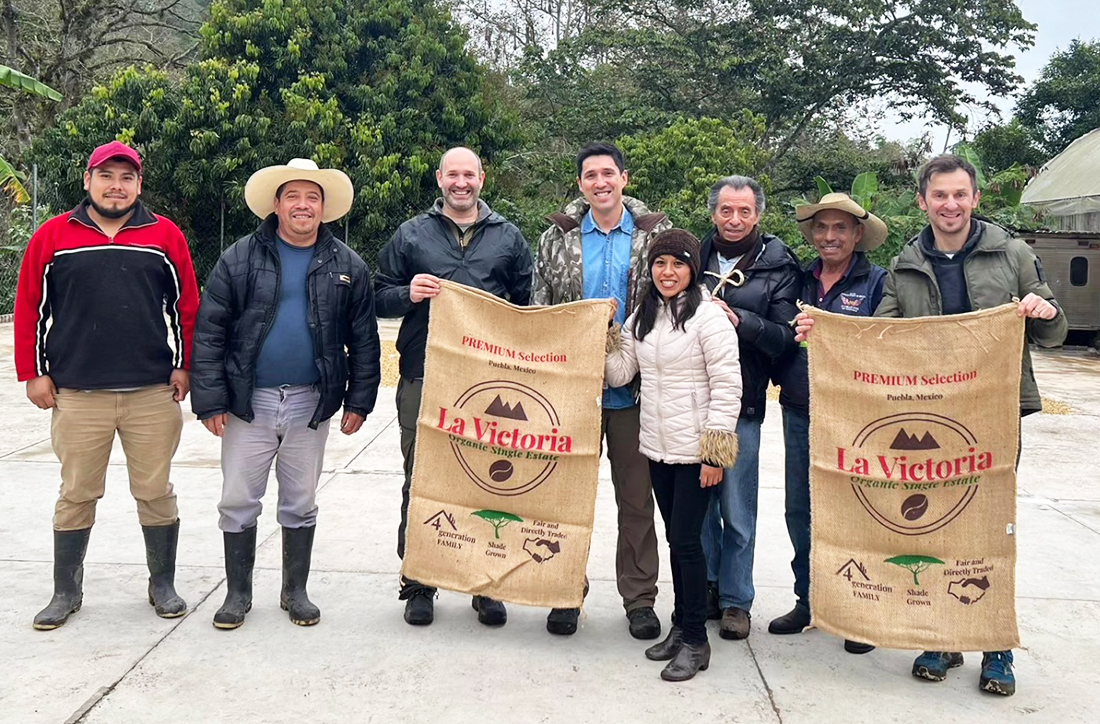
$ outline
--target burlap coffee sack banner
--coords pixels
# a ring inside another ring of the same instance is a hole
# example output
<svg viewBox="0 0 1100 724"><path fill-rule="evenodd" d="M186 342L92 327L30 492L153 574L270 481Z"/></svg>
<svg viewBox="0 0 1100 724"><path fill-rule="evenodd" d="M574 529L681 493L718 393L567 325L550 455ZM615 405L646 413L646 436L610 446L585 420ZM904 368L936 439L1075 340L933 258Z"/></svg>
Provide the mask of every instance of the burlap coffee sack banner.
<svg viewBox="0 0 1100 724"><path fill-rule="evenodd" d="M1013 304L964 315L907 319L856 318L813 310L814 326L808 345L811 394L811 489L812 529L811 606L815 626L847 639L900 649L963 651L1007 650L1019 645L1015 608L1016 496L1015 465L1019 443L1019 397L1024 323Z"/></svg>
<svg viewBox="0 0 1100 724"><path fill-rule="evenodd" d="M444 281L441 294L432 300L422 401L419 415L403 575L425 584L533 606L571 608L581 606L594 514L600 451L600 409L609 303L595 300L551 307L519 308L478 290Z"/></svg>

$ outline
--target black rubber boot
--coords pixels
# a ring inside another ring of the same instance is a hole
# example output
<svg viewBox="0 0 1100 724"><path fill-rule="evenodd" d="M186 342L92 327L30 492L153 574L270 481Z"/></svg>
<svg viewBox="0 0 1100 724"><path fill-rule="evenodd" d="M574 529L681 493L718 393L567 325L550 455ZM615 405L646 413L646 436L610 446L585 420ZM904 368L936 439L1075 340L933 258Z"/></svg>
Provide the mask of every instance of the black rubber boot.
<svg viewBox="0 0 1100 724"><path fill-rule="evenodd" d="M256 527L254 526L239 533L223 533L227 582L227 594L224 602L213 618L213 626L222 629L234 629L242 625L248 612L252 606L252 577L255 560L256 536Z"/></svg>
<svg viewBox="0 0 1100 724"><path fill-rule="evenodd" d="M72 531L54 531L54 593L49 605L34 617L33 628L40 630L51 630L62 626L71 614L80 610L82 603L83 560L85 556L91 528Z"/></svg>
<svg viewBox="0 0 1100 724"><path fill-rule="evenodd" d="M288 610L290 619L295 625L308 626L317 624L320 619L320 610L309 600L306 589L311 560L311 554L316 526L300 528L282 528L283 553L283 585L280 600L281 609Z"/></svg>
<svg viewBox="0 0 1100 724"><path fill-rule="evenodd" d="M163 618L173 618L183 616L187 610L187 604L174 590L174 580L179 527L178 518L173 524L165 526L142 526L146 549L147 563L150 574L148 590L149 602L154 608L157 615Z"/></svg>

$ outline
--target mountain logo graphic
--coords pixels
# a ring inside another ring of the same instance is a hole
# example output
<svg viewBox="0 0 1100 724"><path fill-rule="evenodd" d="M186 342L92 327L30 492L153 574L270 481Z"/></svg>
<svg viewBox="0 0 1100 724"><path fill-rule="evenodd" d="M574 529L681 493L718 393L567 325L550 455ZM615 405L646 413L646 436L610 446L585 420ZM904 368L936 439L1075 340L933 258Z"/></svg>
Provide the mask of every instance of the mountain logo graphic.
<svg viewBox="0 0 1100 724"><path fill-rule="evenodd" d="M521 402L517 402L514 406L504 403L500 395L497 395L485 410L485 414L494 416L504 418L522 421L529 421Z"/></svg>
<svg viewBox="0 0 1100 724"><path fill-rule="evenodd" d="M912 435L906 432L904 428L900 428L898 432L890 446L890 449L901 450L931 450L941 448L930 432L926 431L923 436L918 439L916 435Z"/></svg>
<svg viewBox="0 0 1100 724"><path fill-rule="evenodd" d="M965 425L951 418L931 412L907 411L869 421L854 437L848 447L838 449L838 469L851 476L851 490L867 514L883 527L902 536L925 536L948 526L964 512L977 494L983 478L980 472L989 468L992 463L991 455ZM930 488L918 493L900 483L943 481L950 479L963 484ZM864 485L861 478L894 485Z"/></svg>

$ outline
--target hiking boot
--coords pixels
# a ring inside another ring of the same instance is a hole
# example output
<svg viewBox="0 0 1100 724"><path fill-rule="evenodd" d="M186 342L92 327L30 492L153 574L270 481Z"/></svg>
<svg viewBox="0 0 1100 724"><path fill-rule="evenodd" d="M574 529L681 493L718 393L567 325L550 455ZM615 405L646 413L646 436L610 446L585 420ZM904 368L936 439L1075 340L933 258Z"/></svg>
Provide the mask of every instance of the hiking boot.
<svg viewBox="0 0 1100 724"><path fill-rule="evenodd" d="M674 658L670 662L661 672L661 678L667 681L679 682L691 679L700 671L705 671L709 666L711 650L708 641L701 644L692 644L682 643Z"/></svg>
<svg viewBox="0 0 1100 724"><path fill-rule="evenodd" d="M997 652L985 652L983 656L979 687L984 691L1011 697L1015 692L1015 679L1013 671L1013 655L1011 651L1001 651Z"/></svg>
<svg viewBox="0 0 1100 724"><path fill-rule="evenodd" d="M844 648L846 652L853 654L859 655L868 653L874 650L875 646L868 644L845 639Z"/></svg>
<svg viewBox="0 0 1100 724"><path fill-rule="evenodd" d="M774 619L769 623L768 632L772 634L781 635L799 634L804 632L811 624L811 616L808 610L800 606L796 605L790 612Z"/></svg>
<svg viewBox="0 0 1100 724"><path fill-rule="evenodd" d="M948 669L962 666L964 660L962 654L957 652L946 652L926 651L916 658L913 665L912 672L913 676L933 681L943 681L946 677Z"/></svg>
<svg viewBox="0 0 1100 724"><path fill-rule="evenodd" d="M148 589L148 598L157 615L163 618L176 618L184 615L187 610L187 603L174 590L174 579L179 527L178 518L173 524L165 526L142 526L146 550L147 564L150 574Z"/></svg>
<svg viewBox="0 0 1100 724"><path fill-rule="evenodd" d="M482 624L488 626L503 626L507 621L507 612L504 604L488 597L480 596L473 596L472 601L472 607L478 614L478 621Z"/></svg>
<svg viewBox="0 0 1100 724"><path fill-rule="evenodd" d="M652 607L645 606L631 610L626 615L629 620L629 629L631 637L641 640L651 640L659 637L661 632L661 624Z"/></svg>
<svg viewBox="0 0 1100 724"><path fill-rule="evenodd" d="M572 635L577 631L580 609L576 608L565 609L561 608L555 608L548 614L546 627L548 632L557 635Z"/></svg>
<svg viewBox="0 0 1100 724"><path fill-rule="evenodd" d="M645 655L647 659L655 661L667 661L673 659L681 647L682 643L682 632L679 627L673 626L666 637L663 641L650 647L645 650Z"/></svg>
<svg viewBox="0 0 1100 724"><path fill-rule="evenodd" d="M282 527L283 559L282 571L283 583L280 598L280 607L288 612L291 622L300 626L312 626L319 622L321 614L318 607L310 601L306 589L311 563L311 554L316 530L315 526L297 528Z"/></svg>
<svg viewBox="0 0 1100 724"><path fill-rule="evenodd" d="M82 590L83 564L91 528L71 531L54 531L54 593L48 605L34 617L33 627L38 630L51 630L62 626L71 614L79 611L82 605Z"/></svg>
<svg viewBox="0 0 1100 724"><path fill-rule="evenodd" d="M406 600L404 619L407 624L417 626L423 626L430 625L434 619L434 598L437 591L433 588L420 586L412 589L407 596L403 596Z"/></svg>
<svg viewBox="0 0 1100 724"><path fill-rule="evenodd" d="M719 634L721 638L729 640L740 640L748 637L751 629L751 614L747 611L734 607L730 607L723 610L720 625Z"/></svg>
<svg viewBox="0 0 1100 724"><path fill-rule="evenodd" d="M719 591L717 582L708 581L707 586L707 620L717 620L721 619L722 614L719 602Z"/></svg>
<svg viewBox="0 0 1100 724"><path fill-rule="evenodd" d="M225 601L213 617L213 624L216 628L229 630L241 626L252 606L252 578L255 559L256 535L256 527L254 526L239 533L223 532L227 589Z"/></svg>

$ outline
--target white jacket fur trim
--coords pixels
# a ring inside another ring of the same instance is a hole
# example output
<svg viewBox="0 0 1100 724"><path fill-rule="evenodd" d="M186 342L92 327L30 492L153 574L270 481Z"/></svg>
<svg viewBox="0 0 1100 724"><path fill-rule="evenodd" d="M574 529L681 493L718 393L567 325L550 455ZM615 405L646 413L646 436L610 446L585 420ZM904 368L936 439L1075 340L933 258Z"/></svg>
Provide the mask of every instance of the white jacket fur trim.
<svg viewBox="0 0 1100 724"><path fill-rule="evenodd" d="M641 372L641 399L639 449L649 460L688 464L701 462L700 443L706 431L734 435L740 410L741 374L736 330L725 314L705 296L694 316L687 321L684 330L674 329L668 305L663 303L653 328L641 342L633 336L634 314L628 318L621 331L621 344L617 350L609 343L605 367L605 382L610 386L624 386Z"/></svg>

